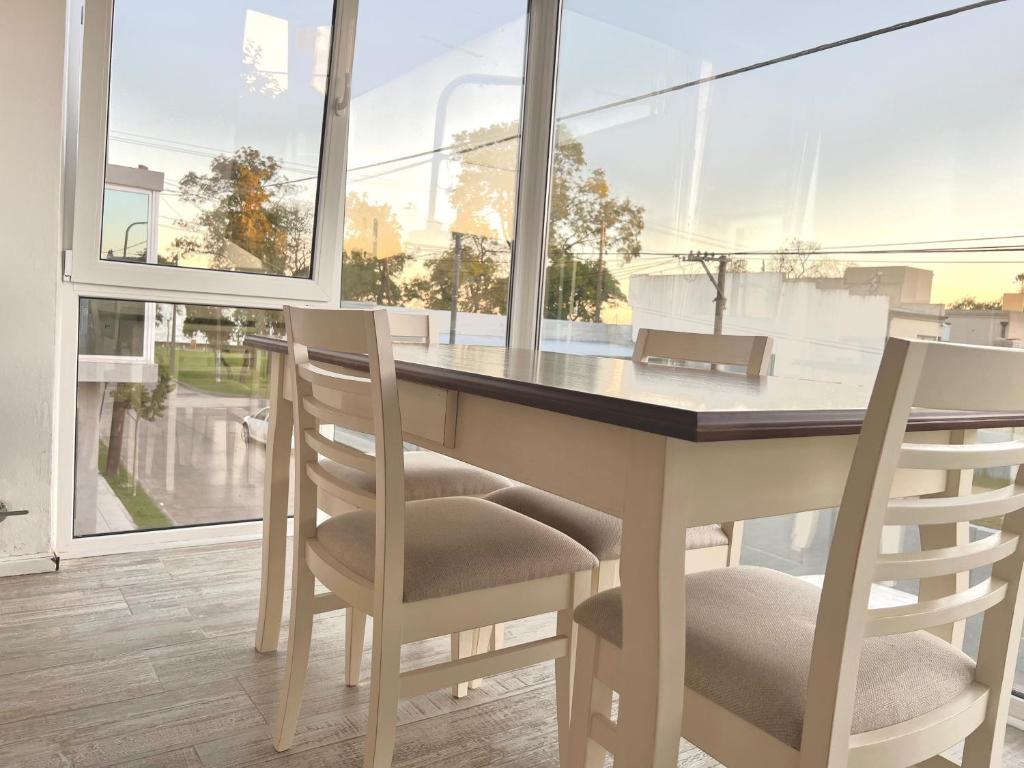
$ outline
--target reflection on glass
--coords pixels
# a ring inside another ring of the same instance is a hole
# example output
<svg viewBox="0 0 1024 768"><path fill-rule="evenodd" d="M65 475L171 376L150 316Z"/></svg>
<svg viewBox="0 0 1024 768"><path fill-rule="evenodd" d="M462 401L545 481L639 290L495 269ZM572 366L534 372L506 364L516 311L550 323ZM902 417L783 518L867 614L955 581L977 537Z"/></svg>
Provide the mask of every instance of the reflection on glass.
<svg viewBox="0 0 1024 768"><path fill-rule="evenodd" d="M160 179L154 192L160 214L154 238L156 253L145 260L173 266L309 277L333 7L332 0L209 3L196 0L166 3L149 0L119 0L114 5L108 132L108 184L137 167ZM140 260L135 240L146 240L142 226L130 231L126 249L123 230L138 218L127 219L124 199L108 190L105 197L102 257Z"/></svg>
<svg viewBox="0 0 1024 768"><path fill-rule="evenodd" d="M77 397L76 470L74 530L76 536L255 519L261 517L269 366L266 355L240 346L247 333L283 333L283 318L279 311L161 303L121 302L82 298Z"/></svg>
<svg viewBox="0 0 1024 768"><path fill-rule="evenodd" d="M101 234L101 254L104 259L142 262L148 260L150 223L149 218L150 194L146 192L139 192L107 187L104 192L102 229Z"/></svg>
<svg viewBox="0 0 1024 768"><path fill-rule="evenodd" d="M774 374L870 384L887 335L1013 345L1024 344L1020 273L1024 272L1024 237L1017 223L1024 196L1024 147L1019 140L1024 94L1016 83L1024 60L1013 31L1024 22L1024 6L1008 3L984 7L805 55L808 49L943 10L936 2L862 3L704 4L698 9L662 0L613 5L566 0L556 112L558 129L542 343L545 348L596 354L627 355L639 326L712 333L715 323L715 285L720 259L725 261L723 328L726 333L758 333L774 337Z"/></svg>
<svg viewBox="0 0 1024 768"><path fill-rule="evenodd" d="M442 342L504 344L511 248L514 235L520 107L522 98L526 3L522 0L482 3L454 0L427 4L390 0L361 7L355 54L345 239L341 279L343 300L432 309Z"/></svg>

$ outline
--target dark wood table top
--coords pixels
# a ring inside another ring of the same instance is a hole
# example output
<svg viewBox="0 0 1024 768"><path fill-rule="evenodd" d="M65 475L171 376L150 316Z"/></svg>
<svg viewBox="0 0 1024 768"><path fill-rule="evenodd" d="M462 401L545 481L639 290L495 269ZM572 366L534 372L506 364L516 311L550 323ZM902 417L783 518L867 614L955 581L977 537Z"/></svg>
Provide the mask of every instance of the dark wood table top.
<svg viewBox="0 0 1024 768"><path fill-rule="evenodd" d="M395 344L396 371L400 379L521 404L695 442L808 436L858 434L871 391L866 387L775 377L756 378L728 372L635 363L631 360L483 346ZM940 411L915 411L911 418L910 431L1024 426L1024 413L987 413ZM288 352L284 339L265 336L246 336L245 346L276 353ZM311 351L312 359L366 369L366 360L358 356Z"/></svg>

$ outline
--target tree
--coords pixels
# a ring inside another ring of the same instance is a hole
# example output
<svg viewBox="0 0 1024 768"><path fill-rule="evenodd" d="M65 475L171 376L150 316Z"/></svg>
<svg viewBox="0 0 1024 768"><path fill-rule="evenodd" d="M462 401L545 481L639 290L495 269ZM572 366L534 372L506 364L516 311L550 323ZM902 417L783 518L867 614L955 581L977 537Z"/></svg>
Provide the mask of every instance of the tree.
<svg viewBox="0 0 1024 768"><path fill-rule="evenodd" d="M564 260L577 261L582 253L596 252L597 258L591 269L596 278L577 296L576 318L600 322L602 308L608 300L619 301L625 299L617 279L606 270L606 256L616 252L624 265L639 255L644 224L644 209L627 198L613 197L605 172L601 169L590 170L587 165L582 143L564 129L560 129L553 162L552 189L548 246L549 266L545 304L558 311L548 317L569 319L573 306L565 289L564 276L572 270L562 268ZM552 281L552 268L557 268L559 282ZM576 294L570 282L569 294ZM574 269L579 278L580 270L578 264Z"/></svg>
<svg viewBox="0 0 1024 768"><path fill-rule="evenodd" d="M234 310L222 307L188 304L186 308L182 332L196 342L200 334L206 339L214 355L215 381L220 381L224 362L223 351L235 332L236 324L232 314Z"/></svg>
<svg viewBox="0 0 1024 768"><path fill-rule="evenodd" d="M141 384L118 384L113 390L111 421L107 456L104 474L114 478L120 467L123 444L123 431L125 418L130 410L136 414L136 427L139 420L154 421L164 415L168 396L175 386L167 366L160 364L158 368L158 381L152 388ZM135 444L137 451L137 428Z"/></svg>
<svg viewBox="0 0 1024 768"><path fill-rule="evenodd" d="M178 225L193 231L190 235L176 238L172 245L173 260L177 261L184 256L203 253L209 255L211 267L215 269L262 272L305 277L309 275L313 216L312 207L307 203L291 201L293 184L281 174L279 161L251 147L243 147L231 155L220 155L211 160L208 174L189 172L178 183L181 200L195 206L199 211L195 218L179 220Z"/></svg>
<svg viewBox="0 0 1024 768"><path fill-rule="evenodd" d="M345 250L342 256L341 281L343 299L353 301L371 301L379 305L399 305L405 297L399 281L411 256L404 253L401 238L401 228L393 211L387 203L371 204L365 194L350 193L346 200L345 231Z"/></svg>
<svg viewBox="0 0 1024 768"><path fill-rule="evenodd" d="M604 170L588 168L582 143L562 129L554 152L545 309L548 317L599 321L603 304L626 300L618 281L607 268L607 259L614 254L625 264L638 255L644 223L643 207L613 195ZM468 311L505 313L507 304L509 259L515 211L518 123L506 122L455 134L453 152L460 160L460 174L448 197L457 214L451 230L460 235L458 307ZM428 307L450 309L456 247L455 237L442 255L426 260L427 274L407 285L406 301L420 301Z"/></svg>
<svg viewBox="0 0 1024 768"><path fill-rule="evenodd" d="M1020 293L1024 295L1024 273L1019 273L1014 277L1015 282L1020 283Z"/></svg>
<svg viewBox="0 0 1024 768"><path fill-rule="evenodd" d="M821 245L816 242L791 238L784 246L777 251L775 257L767 262L767 271L781 272L786 279L815 279L841 277L846 266L829 257L819 255Z"/></svg>
<svg viewBox="0 0 1024 768"><path fill-rule="evenodd" d="M452 236L453 245L440 255L426 260L426 276L410 280L405 289L405 301L419 301L429 308L452 310L454 267L457 254L459 259L458 304L456 309L481 314L507 314L508 286L508 249L493 239L479 235L463 235L459 233Z"/></svg>
<svg viewBox="0 0 1024 768"><path fill-rule="evenodd" d="M998 310L1002 308L1002 301L998 299L990 300L980 300L973 296L965 296L955 301L949 305L949 309L968 310Z"/></svg>

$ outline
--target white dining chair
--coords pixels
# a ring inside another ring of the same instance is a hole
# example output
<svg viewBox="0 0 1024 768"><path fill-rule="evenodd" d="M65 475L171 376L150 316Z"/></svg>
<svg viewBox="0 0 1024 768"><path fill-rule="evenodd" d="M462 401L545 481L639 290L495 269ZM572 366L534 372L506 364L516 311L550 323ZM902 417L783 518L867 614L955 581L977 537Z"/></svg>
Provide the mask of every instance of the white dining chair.
<svg viewBox="0 0 1024 768"><path fill-rule="evenodd" d="M622 529L620 520L593 509L529 486L513 485L486 495L488 499L538 520L574 538L596 555L602 565L594 576L594 592L609 588L618 583L618 563L620 558ZM633 362L646 365L694 363L737 366L749 376L762 376L767 374L771 357L772 339L762 336L716 335L640 328L633 354ZM688 529L686 542L688 572L694 572L738 564L742 547L742 522L721 525L707 525Z"/></svg>
<svg viewBox="0 0 1024 768"><path fill-rule="evenodd" d="M507 478L438 453L406 444L405 463L405 498L409 501L456 496L480 496L513 485ZM437 343L435 325L429 313L388 311L388 320L393 343L403 345L430 346ZM346 684L354 688L360 681L361 662L365 641L365 617L354 610L349 612L346 628ZM457 659L483 651L493 644L487 631L478 629L452 634L452 658ZM334 471L345 475L346 480L366 490L372 490L374 479L372 474L351 467L337 466ZM453 688L453 696L466 696L470 684L464 681ZM336 502L328 512L333 514L340 507ZM357 436L355 442L370 442Z"/></svg>
<svg viewBox="0 0 1024 768"><path fill-rule="evenodd" d="M889 499L896 470L949 472L1022 464L1024 442L949 445L903 442L911 408L981 411L1024 411L1024 351L892 339L888 342L855 453L838 517L822 589L776 571L741 566L686 576L686 680L668 684L684 685L683 737L730 768L889 768L954 766L942 753L964 740L963 768L998 768L1001 754L1021 632L1021 577L1024 566L1024 471L1018 469L1015 482L999 489L965 496ZM597 767L616 746L616 726L609 716L613 692L630 671L622 666L623 621L621 591L615 588L589 599L575 612L580 628L570 741L570 768ZM923 526L958 523L1002 517L1002 528L968 545L880 554L883 526ZM981 569L975 587L897 607L869 608L872 583L892 580L917 581ZM944 638L942 627L983 613L977 663Z"/></svg>
<svg viewBox="0 0 1024 768"><path fill-rule="evenodd" d="M560 732L567 734L575 627L571 612L589 593L590 574L597 562L591 553L568 536L477 496L406 501L402 423L387 312L383 310L322 310L285 307L296 433L294 565L286 674L274 739L277 750L289 749L295 733L307 671L314 613L339 608L374 617L368 735L364 766L380 768L391 765L399 700L472 679L555 659L556 707ZM555 635L495 651L403 672L399 667L402 644L549 612L557 612ZM373 436L375 449L372 458L323 433L325 423ZM310 362L309 348L364 356L368 372ZM326 469L326 461L374 474L375 484L368 490ZM341 500L355 508L317 524L317 509L324 496ZM329 595L315 595L316 581L329 589Z"/></svg>

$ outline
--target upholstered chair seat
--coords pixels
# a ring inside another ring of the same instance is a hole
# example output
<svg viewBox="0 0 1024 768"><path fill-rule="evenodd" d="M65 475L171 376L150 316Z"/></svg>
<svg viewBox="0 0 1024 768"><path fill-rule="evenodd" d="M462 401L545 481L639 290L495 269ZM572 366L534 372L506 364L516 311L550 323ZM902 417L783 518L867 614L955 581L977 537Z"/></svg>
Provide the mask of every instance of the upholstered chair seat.
<svg viewBox="0 0 1024 768"><path fill-rule="evenodd" d="M408 501L455 496L482 496L496 490L511 486L511 481L499 475L430 451L406 451L404 455L405 481L405 497ZM327 471L344 482L372 494L375 488L375 478L371 475L353 467L322 459L321 464Z"/></svg>
<svg viewBox="0 0 1024 768"><path fill-rule="evenodd" d="M598 561L584 546L556 530L489 501L469 496L406 502L405 518L404 601L408 603L495 587L592 570ZM318 526L316 537L330 556L348 570L368 581L373 581L374 571L376 513L372 511L356 510L329 519Z"/></svg>
<svg viewBox="0 0 1024 768"><path fill-rule="evenodd" d="M610 515L533 487L522 485L512 485L488 494L485 498L549 526L578 541L602 561L618 560L621 552L622 521ZM687 550L729 545L729 540L720 525L708 525L688 529L686 545Z"/></svg>
<svg viewBox="0 0 1024 768"><path fill-rule="evenodd" d="M798 578L764 568L739 566L686 576L686 687L796 749L800 748L811 655L821 590ZM857 734L905 722L947 704L973 684L975 664L970 657L924 630L914 632L866 639L862 651L851 733ZM593 596L576 608L576 622L613 644L622 647L622 591L617 588Z"/></svg>

